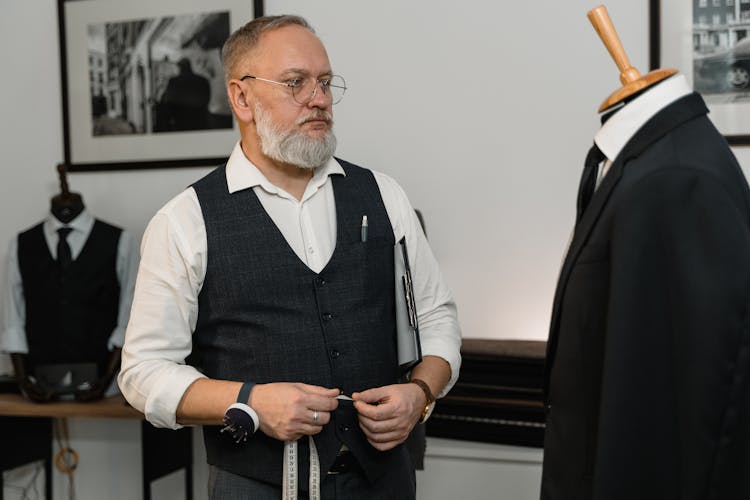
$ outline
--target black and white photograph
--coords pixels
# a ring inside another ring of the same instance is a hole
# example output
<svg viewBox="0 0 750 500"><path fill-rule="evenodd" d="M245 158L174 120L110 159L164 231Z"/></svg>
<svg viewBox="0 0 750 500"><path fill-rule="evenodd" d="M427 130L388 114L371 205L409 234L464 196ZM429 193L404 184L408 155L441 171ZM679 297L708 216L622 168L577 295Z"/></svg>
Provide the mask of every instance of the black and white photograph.
<svg viewBox="0 0 750 500"><path fill-rule="evenodd" d="M71 171L179 167L221 163L235 141L236 131L226 94L221 57L221 49L229 34L254 17L255 3L242 0L176 0L115 2L108 0L58 0L60 35L65 160Z"/></svg>
<svg viewBox="0 0 750 500"><path fill-rule="evenodd" d="M738 100L750 100L750 36L750 0L693 0L693 41L695 54L694 63L694 84L695 90L707 95L712 102L730 102Z"/></svg>
<svg viewBox="0 0 750 500"><path fill-rule="evenodd" d="M651 0L651 68L674 68L686 75L696 92L700 92L709 107L711 119L731 144L750 144L750 0Z"/></svg>
<svg viewBox="0 0 750 500"><path fill-rule="evenodd" d="M225 11L153 18L130 21L88 25L90 93L94 136L121 134L143 134L193 130L202 130L232 127L232 119L224 86L220 53L222 45L229 35L229 13Z"/></svg>

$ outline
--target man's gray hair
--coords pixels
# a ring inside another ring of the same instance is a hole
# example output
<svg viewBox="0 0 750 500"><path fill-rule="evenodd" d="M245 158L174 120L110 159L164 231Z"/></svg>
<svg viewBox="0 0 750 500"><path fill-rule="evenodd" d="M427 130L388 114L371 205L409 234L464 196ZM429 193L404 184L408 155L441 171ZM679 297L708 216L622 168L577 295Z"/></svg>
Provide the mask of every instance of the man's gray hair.
<svg viewBox="0 0 750 500"><path fill-rule="evenodd" d="M225 79L225 83L235 76L232 73L239 62L251 51L256 47L260 37L263 33L291 25L297 25L307 29L314 33L315 32L311 25L302 17L294 15L279 15L277 16L265 16L254 19L232 33L223 46L221 55Z"/></svg>

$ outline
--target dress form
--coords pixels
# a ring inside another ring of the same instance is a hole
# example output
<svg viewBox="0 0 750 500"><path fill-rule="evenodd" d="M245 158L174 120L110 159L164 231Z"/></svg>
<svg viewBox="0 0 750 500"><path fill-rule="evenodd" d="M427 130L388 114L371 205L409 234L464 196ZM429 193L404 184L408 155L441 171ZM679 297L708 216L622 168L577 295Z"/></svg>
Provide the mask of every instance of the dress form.
<svg viewBox="0 0 750 500"><path fill-rule="evenodd" d="M639 71L631 65L605 6L601 5L588 12L587 16L615 62L620 72L620 79L622 86L605 99L597 111L602 112L607 110L648 88L677 73L676 69L657 69L642 76Z"/></svg>
<svg viewBox="0 0 750 500"><path fill-rule="evenodd" d="M66 167L63 163L57 165L57 169L60 181L61 192L51 199L51 213L61 222L67 224L80 214L85 207L83 203L81 195L77 193L73 193L69 191L66 176Z"/></svg>

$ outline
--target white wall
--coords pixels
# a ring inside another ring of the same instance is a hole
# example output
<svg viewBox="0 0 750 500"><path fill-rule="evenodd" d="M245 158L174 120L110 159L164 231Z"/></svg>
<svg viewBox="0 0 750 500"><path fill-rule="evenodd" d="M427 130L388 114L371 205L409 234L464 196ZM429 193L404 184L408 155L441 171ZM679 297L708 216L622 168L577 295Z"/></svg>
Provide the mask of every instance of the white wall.
<svg viewBox="0 0 750 500"><path fill-rule="evenodd" d="M340 157L390 174L400 181L416 206L425 213L431 243L457 300L465 337L545 339L558 266L572 226L576 188L581 164L598 124L596 110L601 101L619 85L618 72L586 19L586 12L598 3L584 0L519 2L423 0L366 2L353 0L266 0L267 13L297 12L309 18L328 47L335 70L345 76L350 90L335 111ZM0 151L5 164L0 171L0 263L6 258L5 242L44 217L51 197L59 191L54 165L62 159L62 145L56 1L3 0L0 21L0 58L3 70L0 80ZM127 228L139 239L149 218L167 199L207 172L208 168L70 174L70 189L81 193L93 214ZM96 481L115 470L138 483L140 471L130 448L112 454L110 436L133 433L127 423L114 423L110 433L89 432L83 423L76 428L75 444L101 450L102 459L79 476L79 482ZM648 65L648 0L611 0L607 5L634 65L645 72ZM742 164L750 165L750 149L734 150Z"/></svg>
<svg viewBox="0 0 750 500"><path fill-rule="evenodd" d="M619 83L619 74L584 15L597 3L589 1L504 2L428 0L363 2L348 0L266 0L267 13L296 12L309 18L328 47L335 70L345 76L350 90L335 110L340 157L394 175L426 217L430 240L456 298L466 337L546 339L553 291L560 260L571 229L580 166L598 125L597 106ZM5 161L0 186L0 263L7 253L4 243L46 215L50 197L59 192L55 165L62 157L57 26L55 1L3 0L4 15L0 17L0 54L4 69L0 87L0 150ZM139 239L149 218L167 199L207 172L208 168L72 173L68 181L97 216L126 227ZM648 70L648 1L613 0L607 5L635 67ZM750 149L736 148L741 163L750 164Z"/></svg>

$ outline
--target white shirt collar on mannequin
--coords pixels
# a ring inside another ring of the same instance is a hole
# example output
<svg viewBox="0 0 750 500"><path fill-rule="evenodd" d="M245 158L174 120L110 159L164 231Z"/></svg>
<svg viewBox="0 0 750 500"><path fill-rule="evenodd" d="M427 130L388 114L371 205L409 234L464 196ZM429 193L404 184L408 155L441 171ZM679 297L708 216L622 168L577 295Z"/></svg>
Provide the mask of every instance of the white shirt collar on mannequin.
<svg viewBox="0 0 750 500"><path fill-rule="evenodd" d="M655 85L617 111L601 128L596 135L594 141L609 161L614 161L627 143L647 121L667 106L680 98L693 92L683 74L677 74Z"/></svg>

